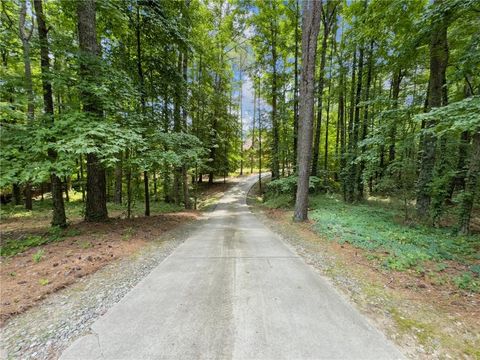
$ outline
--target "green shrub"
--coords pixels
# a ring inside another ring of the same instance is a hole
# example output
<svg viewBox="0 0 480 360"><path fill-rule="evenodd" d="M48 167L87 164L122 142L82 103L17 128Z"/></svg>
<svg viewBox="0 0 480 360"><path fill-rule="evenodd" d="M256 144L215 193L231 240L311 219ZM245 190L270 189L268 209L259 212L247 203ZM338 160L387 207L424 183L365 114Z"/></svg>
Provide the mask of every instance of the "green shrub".
<svg viewBox="0 0 480 360"><path fill-rule="evenodd" d="M451 230L418 225L414 226L404 224L398 221L402 216L402 209L380 203L364 203L356 205L347 204L334 196L319 195L310 198L310 207L314 209L309 215L314 222L316 230L330 239L341 243L347 242L356 247L376 253L382 254L384 259L383 263L386 268L400 271L421 266L426 261L433 261L443 264L438 266L438 272L446 268L443 260L452 260L467 264L473 263L478 255L479 238L477 235L471 236L452 236ZM480 270L474 264L471 269L472 273Z"/></svg>
<svg viewBox="0 0 480 360"><path fill-rule="evenodd" d="M48 238L40 237L42 236L29 236L23 239L18 239L10 240L3 242L0 248L0 256L12 256L22 252L32 247L42 245L48 242Z"/></svg>
<svg viewBox="0 0 480 360"><path fill-rule="evenodd" d="M476 280L473 275L469 272L465 272L458 276L453 279L453 280L457 287L461 289L467 290L473 292L480 292L480 283L477 278Z"/></svg>
<svg viewBox="0 0 480 360"><path fill-rule="evenodd" d="M270 182L265 186L266 197L269 198L272 196L281 195L288 195L295 196L297 186L298 176L288 176L290 177L281 178ZM314 193L319 192L322 188L321 183L321 179L314 176L310 176L309 181L309 192Z"/></svg>
<svg viewBox="0 0 480 360"><path fill-rule="evenodd" d="M32 258L35 263L39 263L43 258L45 253L43 249L41 249L36 252L36 253L32 255Z"/></svg>

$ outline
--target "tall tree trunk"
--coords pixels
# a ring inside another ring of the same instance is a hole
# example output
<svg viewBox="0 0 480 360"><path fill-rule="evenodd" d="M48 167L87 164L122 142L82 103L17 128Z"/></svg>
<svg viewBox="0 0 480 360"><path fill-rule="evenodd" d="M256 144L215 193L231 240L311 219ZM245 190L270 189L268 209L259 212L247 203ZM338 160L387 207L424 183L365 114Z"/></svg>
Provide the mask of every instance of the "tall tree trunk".
<svg viewBox="0 0 480 360"><path fill-rule="evenodd" d="M100 71L100 66L98 66L100 49L97 42L96 25L96 9L95 0L84 0L77 3L79 47L83 57L80 63L80 77L93 84L97 83L98 75ZM89 153L87 156L87 190L85 216L85 221L99 222L108 219L106 189L106 179L105 168L95 153ZM93 121L100 121L103 116L103 111L98 97L91 87L85 87L81 93L81 97L83 104L83 111L91 117Z"/></svg>
<svg viewBox="0 0 480 360"><path fill-rule="evenodd" d="M279 173L279 126L277 116L277 97L278 93L277 76L277 62L278 58L277 49L277 38L278 28L277 19L273 19L270 23L271 31L272 43L271 47L272 65L273 70L272 79L272 111L271 115L272 121L272 135L271 164L272 180L278 179L280 174ZM273 6L275 6L275 2L272 2Z"/></svg>
<svg viewBox="0 0 480 360"><path fill-rule="evenodd" d="M328 184L328 180L329 176L328 171L328 166L329 144L329 133L330 111L330 107L332 95L331 96L332 81L333 61L333 57L335 46L336 48L335 42L335 38L332 38L331 50L329 62L329 72L328 89L328 93L326 113L325 139L324 150L324 183L326 187ZM337 136L338 139L338 133Z"/></svg>
<svg viewBox="0 0 480 360"><path fill-rule="evenodd" d="M22 44L24 66L25 86L28 102L27 107L28 111L27 112L30 125L34 122L34 99L32 77L30 55L30 40L34 30L33 19L32 20L32 26L28 34L27 33L25 27L27 0L21 1L21 6L19 20L19 33ZM25 200L25 206L26 210L32 210L33 201L32 200L32 187L30 182L26 182L24 190Z"/></svg>
<svg viewBox="0 0 480 360"><path fill-rule="evenodd" d="M250 160L251 164L251 168L250 172L252 175L254 167L254 162L255 142L255 125L256 119L257 103L256 105L257 97L257 90L255 84L255 79L254 82L254 93L253 108L252 129L252 136L251 155Z"/></svg>
<svg viewBox="0 0 480 360"><path fill-rule="evenodd" d="M242 176L243 174L243 142L244 144L243 137L243 108L242 104L243 96L243 77L242 70L243 72L242 65L242 58L240 55L240 60L239 79L240 83L239 100L240 125L240 171L239 175Z"/></svg>
<svg viewBox="0 0 480 360"><path fill-rule="evenodd" d="M298 113L299 101L298 96L299 86L298 75L299 73L298 69L299 47L299 27L300 9L299 0L296 0L295 5L295 24L294 22L295 30L294 34L295 38L294 69L294 94L293 129L294 133L293 140L293 162L294 172L297 173L297 158L298 136Z"/></svg>
<svg viewBox="0 0 480 360"><path fill-rule="evenodd" d="M322 4L320 1L310 0L303 1L302 38L302 64L300 90L299 122L298 157L297 161L298 169L298 179L295 206L294 217L294 221L305 221L308 217L308 200L309 184L310 164L312 152L312 138L314 107L314 82L317 42L321 18Z"/></svg>
<svg viewBox="0 0 480 360"><path fill-rule="evenodd" d="M143 116L146 117L146 96L145 81L142 63L142 51L141 42L140 25L140 5L141 4L137 3L136 22L136 35L137 57L137 69L139 78L140 94L141 111ZM148 172L145 168L143 172L144 188L145 209L144 212L145 216L150 216L150 202L149 183L149 179Z"/></svg>
<svg viewBox="0 0 480 360"><path fill-rule="evenodd" d="M126 176L127 197L127 218L130 219L131 217L132 195L132 188L131 184L132 174L131 166L129 162L130 154L130 150L126 148L125 155L125 159L127 163Z"/></svg>
<svg viewBox="0 0 480 360"><path fill-rule="evenodd" d="M364 54L364 50L363 46L359 49L358 72L358 80L356 85L356 89L354 117L353 129L352 150L352 156L350 165L349 178L349 188L350 200L354 202L355 198L359 199L360 195L358 191L357 183L357 177L359 169L356 163L354 163L358 155L358 147L360 132L360 103L362 95L363 76Z"/></svg>
<svg viewBox="0 0 480 360"><path fill-rule="evenodd" d="M451 182L448 197L451 201L454 191L457 189L465 190L465 179L467 171L466 167L467 163L468 149L470 141L470 135L469 131L463 131L460 136L460 140L458 148L458 160L457 162L456 173L454 177ZM468 79L466 79L466 83L464 89L465 99L473 95L472 89L469 85Z"/></svg>
<svg viewBox="0 0 480 360"><path fill-rule="evenodd" d="M470 222L474 201L479 189L480 165L480 128L473 134L472 151L468 172L465 181L465 190L463 194L460 209L459 223L460 225L459 233L466 235L470 233Z"/></svg>
<svg viewBox="0 0 480 360"><path fill-rule="evenodd" d="M311 176L317 176L318 174L319 151L320 147L320 139L322 122L323 108L323 100L324 78L325 78L324 73L326 61L327 44L329 31L329 27L324 24L324 28L322 41L322 45L320 65L319 74L318 85L318 89L317 114L317 118L315 130L315 135L313 149L313 156L311 172Z"/></svg>
<svg viewBox="0 0 480 360"><path fill-rule="evenodd" d="M184 132L187 132L187 108L188 98L187 100L188 93L187 89L188 81L188 52L184 50L183 57L183 84L182 91L183 102L182 113L182 127ZM190 197L189 193L188 174L188 167L186 163L182 167L182 175L183 193L184 205L185 209L191 209Z"/></svg>
<svg viewBox="0 0 480 360"><path fill-rule="evenodd" d="M348 150L345 157L345 167L343 179L344 197L345 202L354 202L354 188L350 181L353 164L354 156L354 146L355 146L353 133L354 131L354 123L355 101L356 68L357 64L357 49L355 46L353 53L352 70L351 79L350 98L350 102L348 128Z"/></svg>
<svg viewBox="0 0 480 360"><path fill-rule="evenodd" d="M258 120L259 142L259 156L258 154L259 172L258 177L259 179L259 191L262 192L262 154L263 156L262 149L262 123L261 102L261 81L259 78L258 87L258 107L257 105L258 113Z"/></svg>
<svg viewBox="0 0 480 360"><path fill-rule="evenodd" d="M336 3L327 1L321 10L322 14L321 14L323 25L323 32L321 56L318 83L318 94L317 117L313 150L313 156L311 174L313 177L318 175L320 140L322 122L323 108L323 92L325 84L325 75L326 55L328 48L328 40L333 25L335 21Z"/></svg>
<svg viewBox="0 0 480 360"><path fill-rule="evenodd" d="M402 69L398 69L394 74L392 82L392 99L393 103L392 108L397 110L398 104L400 89L401 81L403 76ZM391 163L395 160L395 147L396 139L397 123L396 119L392 121L390 126L389 139L390 144L389 145L389 157L388 162Z"/></svg>
<svg viewBox="0 0 480 360"><path fill-rule="evenodd" d="M180 133L182 128L181 111L182 86L177 86L175 90L174 111L174 132ZM176 205L179 205L181 201L181 187L183 175L182 172L182 167L175 167L173 186L172 190L173 192L172 196ZM177 70L179 75L183 73L183 67L182 52L178 51L178 57Z"/></svg>
<svg viewBox="0 0 480 360"><path fill-rule="evenodd" d="M340 46L340 50L338 58L339 66L339 91L338 98L338 126L340 129L340 146L339 169L339 179L341 180L342 190L342 194L345 201L346 195L346 189L345 174L344 174L346 166L346 135L345 112L345 96L346 92L345 69L343 62L344 51L343 53L344 41L343 37L344 35L344 27L342 21L342 37Z"/></svg>
<svg viewBox="0 0 480 360"><path fill-rule="evenodd" d="M448 54L447 31L448 25L446 17L444 13L439 19L434 20L435 22L432 27L430 47L430 73L426 108L429 110L437 107L441 107L444 97L444 92L443 88L445 80L445 75L448 62ZM435 163L436 139L432 129L436 122L435 120L427 120L425 124L421 146L420 158L421 158L420 170L417 185L417 200L416 205L417 215L421 218L425 219L429 214L431 199L430 185L433 178L433 172ZM443 2L442 0L436 0L435 5L438 9Z"/></svg>
<svg viewBox="0 0 480 360"><path fill-rule="evenodd" d="M40 47L42 83L44 106L44 111L48 118L48 122L50 126L53 126L54 118L54 111L52 87L50 79L50 64L49 55L48 32L43 11L43 7L42 0L34 0L34 6L37 18L37 22ZM51 190L53 207L52 222L52 226L67 227L61 180L56 174L53 168L50 171L50 176L52 187L52 192ZM49 159L54 163L57 158L57 154L55 150L49 147L48 152ZM48 139L53 142L54 142L54 139Z"/></svg>
<svg viewBox="0 0 480 360"><path fill-rule="evenodd" d="M371 40L368 58L367 76L365 90L365 95L364 99L367 103L364 108L364 117L362 127L361 139L362 141L366 139L368 131L369 119L369 108L368 103L370 95L370 89L372 77L373 65L373 48L374 42ZM364 187L363 180L363 174L365 167L365 162L366 161L362 160L359 165L357 173L357 200L362 200L363 198ZM364 144L361 147L361 153L363 154L366 150Z"/></svg>

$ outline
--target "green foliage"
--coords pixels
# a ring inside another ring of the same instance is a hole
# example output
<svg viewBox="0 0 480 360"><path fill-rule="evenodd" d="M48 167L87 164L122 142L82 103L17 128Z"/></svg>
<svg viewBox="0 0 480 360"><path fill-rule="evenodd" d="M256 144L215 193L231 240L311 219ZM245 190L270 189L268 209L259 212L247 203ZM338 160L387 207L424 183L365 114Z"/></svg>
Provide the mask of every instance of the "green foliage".
<svg viewBox="0 0 480 360"><path fill-rule="evenodd" d="M49 280L47 279L41 278L43 279L39 279L39 283L41 286L45 286L49 284Z"/></svg>
<svg viewBox="0 0 480 360"><path fill-rule="evenodd" d="M480 292L480 279L479 281L478 274L475 278L470 272L463 272L461 275L454 278L454 283L461 289L467 290L473 292Z"/></svg>
<svg viewBox="0 0 480 360"><path fill-rule="evenodd" d="M39 235L31 235L18 239L7 239L9 240L2 239L2 243L0 247L0 256L4 256L9 257L25 251L30 248L39 246L54 242L64 241L65 237L77 236L80 232L75 229L70 229L66 230L58 227L51 227L47 234L41 236ZM35 262L40 261L44 254L44 250L39 250L34 256L33 258ZM37 257L39 261L35 261Z"/></svg>
<svg viewBox="0 0 480 360"><path fill-rule="evenodd" d="M289 177L277 179L270 182L266 184L265 189L267 199L273 196L282 195L287 195L294 196L296 192L297 186L298 176L289 176ZM313 176L309 176L309 189L310 193L316 193L322 189L321 180L320 178Z"/></svg>
<svg viewBox="0 0 480 360"><path fill-rule="evenodd" d="M398 222L401 213L393 207L382 205L378 202L373 204L346 205L334 197L322 196L316 196L311 200L311 205L314 209L311 213L310 218L315 221L317 230L332 240L349 243L355 246L372 252L384 254L384 265L388 268L400 271L416 267L427 260L441 262L445 260L452 260L467 263L475 260L478 254L479 236L461 237L452 236L450 231L445 229L437 229L419 225L406 225Z"/></svg>
<svg viewBox="0 0 480 360"><path fill-rule="evenodd" d="M42 245L48 242L48 239L40 236L29 236L21 240L17 240L3 241L0 250L0 256L12 256L22 252L32 247Z"/></svg>
<svg viewBox="0 0 480 360"><path fill-rule="evenodd" d="M43 258L45 254L44 250L42 248L32 255L32 259L35 263L39 263Z"/></svg>

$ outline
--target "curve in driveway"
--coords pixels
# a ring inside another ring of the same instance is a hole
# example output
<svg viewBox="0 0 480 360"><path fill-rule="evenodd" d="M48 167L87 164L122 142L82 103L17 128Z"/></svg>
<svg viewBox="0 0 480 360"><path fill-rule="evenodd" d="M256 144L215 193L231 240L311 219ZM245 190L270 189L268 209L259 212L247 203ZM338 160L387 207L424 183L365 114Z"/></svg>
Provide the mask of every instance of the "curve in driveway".
<svg viewBox="0 0 480 360"><path fill-rule="evenodd" d="M240 182L225 194L215 209L193 234L119 302L93 324L91 334L78 339L62 354L61 359L205 359L209 358L238 359L392 359L404 358L400 352L354 308L349 304L325 281L250 212L246 204L246 193L257 178L250 177Z"/></svg>

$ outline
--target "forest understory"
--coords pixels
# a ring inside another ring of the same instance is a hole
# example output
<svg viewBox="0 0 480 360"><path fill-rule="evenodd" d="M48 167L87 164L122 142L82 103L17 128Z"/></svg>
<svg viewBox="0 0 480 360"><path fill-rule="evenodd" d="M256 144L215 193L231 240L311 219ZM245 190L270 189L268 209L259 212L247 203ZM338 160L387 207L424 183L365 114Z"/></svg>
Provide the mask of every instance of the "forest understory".
<svg viewBox="0 0 480 360"><path fill-rule="evenodd" d="M202 186L198 194L198 211L186 211L181 207L166 203L162 201L152 202L151 216L143 217L141 206L133 207L133 217L129 219L125 218L125 210L120 206L109 203L110 221L103 223L91 223L83 221L81 199L76 199L80 194L72 192L70 202L66 203L66 209L70 225L68 229L50 228L50 203L49 199L35 201L35 211L28 212L21 206L3 206L0 224L1 244L0 281L2 285L0 311L0 325L4 325L8 319L25 311L55 292L71 285L80 279L97 271L106 265L132 255L156 239L164 233L183 224L200 219L201 211L208 210L232 183L217 182L212 185Z"/></svg>
<svg viewBox="0 0 480 360"><path fill-rule="evenodd" d="M443 238L434 230L404 222L402 209L385 201L372 200L354 205L340 206L334 195L322 194L310 194L310 206L311 220L303 223L293 223L293 199L287 196L265 199L265 194L259 192L258 183L250 192L248 201L251 208L270 228L281 235L306 261L344 293L365 314L412 358L430 359L434 358L449 359L453 358L478 359L480 355L480 325L477 320L480 315L480 293L478 272L480 261L475 255L479 253L479 228L475 225L470 245L464 244L464 249L455 255L451 249L440 258L420 260L418 254L421 245L395 257L398 263L388 261L395 249L388 248L396 239L389 244L387 239L383 238L384 243L376 246L373 241L367 246L358 239L376 235L378 242L384 233L380 232L382 228L390 235L404 229L405 243L414 244L419 237L430 236L437 240L448 240L457 241L456 236L448 235L452 225L445 217L445 228L438 230L444 234ZM478 225L480 218L480 209L475 209L473 223Z"/></svg>

